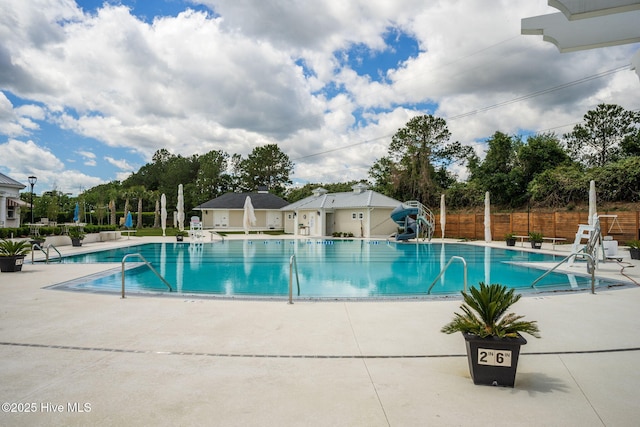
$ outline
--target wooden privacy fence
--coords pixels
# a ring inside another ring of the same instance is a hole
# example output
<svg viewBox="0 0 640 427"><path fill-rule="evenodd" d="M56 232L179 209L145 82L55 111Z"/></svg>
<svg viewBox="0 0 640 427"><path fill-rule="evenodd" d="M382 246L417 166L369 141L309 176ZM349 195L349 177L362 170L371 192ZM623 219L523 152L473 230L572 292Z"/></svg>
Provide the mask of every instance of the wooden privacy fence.
<svg viewBox="0 0 640 427"><path fill-rule="evenodd" d="M578 224L588 224L588 212L517 212L515 213L497 213L491 214L491 231L493 240L503 240L506 234L526 235L530 232L540 232L546 237L566 238L568 243L572 243L578 230ZM640 211L598 212L601 217L601 226L603 237L608 235L622 244L628 241L640 238ZM446 213L446 222L445 237L454 238L464 238L478 240L484 240L484 213ZM436 226L434 237L441 237L440 215L436 215Z"/></svg>

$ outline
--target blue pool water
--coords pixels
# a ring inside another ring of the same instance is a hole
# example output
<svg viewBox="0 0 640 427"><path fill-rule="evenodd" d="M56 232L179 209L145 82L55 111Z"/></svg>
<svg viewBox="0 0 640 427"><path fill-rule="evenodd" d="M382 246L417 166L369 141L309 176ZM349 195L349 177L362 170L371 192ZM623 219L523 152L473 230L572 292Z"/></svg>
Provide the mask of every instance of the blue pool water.
<svg viewBox="0 0 640 427"><path fill-rule="evenodd" d="M500 283L524 292L531 290L531 283L545 271L518 264L526 262L555 261L561 259L554 256L524 251L489 248L460 244L401 244L383 241L347 240L234 240L196 245L185 243L153 243L63 258L64 263L83 263L120 262L125 255L139 252L181 294L209 294L232 297L286 297L288 293L291 254L295 254L301 291L300 298L369 298L425 296L430 285L452 256L462 256L467 262L469 287L479 282ZM130 257L127 262L126 281L127 292L168 292L167 287L145 266L137 266L138 258ZM585 275L572 275L552 273L536 285L537 289L553 290L590 289L590 278ZM463 267L461 262L454 262L432 289L431 295L459 294L463 287ZM120 268L103 276L79 280L65 286L77 289L119 291L121 286Z"/></svg>

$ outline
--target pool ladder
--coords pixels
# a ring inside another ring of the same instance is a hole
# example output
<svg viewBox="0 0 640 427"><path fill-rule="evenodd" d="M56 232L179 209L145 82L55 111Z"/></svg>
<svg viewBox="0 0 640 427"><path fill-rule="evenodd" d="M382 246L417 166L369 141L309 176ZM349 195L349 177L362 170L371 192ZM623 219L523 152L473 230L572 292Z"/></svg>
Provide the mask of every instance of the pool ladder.
<svg viewBox="0 0 640 427"><path fill-rule="evenodd" d="M46 246L46 250L36 243L35 242L32 246L32 253L31 262L34 263L34 254L35 250L39 250L45 254L45 262L48 264L50 260L49 253L49 251L52 247L58 255L58 261L62 262L62 256L61 254L54 245L50 244Z"/></svg>
<svg viewBox="0 0 640 427"><path fill-rule="evenodd" d="M590 233L587 244L580 251L575 251L563 259L557 264L539 277L530 285L533 289L537 283L564 263L567 262L568 266L571 266L576 257L580 256L587 258L587 271L591 276L591 293L595 295L595 272L598 262L598 248L602 248L602 256L603 260L606 260L606 255L604 251L604 247L601 242L602 240L600 225L597 215L594 215L594 228Z"/></svg>
<svg viewBox="0 0 640 427"><path fill-rule="evenodd" d="M464 292L467 292L468 286L468 278L467 265L466 261L463 257L459 256L452 256L448 262L445 266L440 272L436 278L430 286L426 294L430 294L432 289L454 260L458 260L462 262L463 266Z"/></svg>
<svg viewBox="0 0 640 427"><path fill-rule="evenodd" d="M572 257L579 256L583 256L587 258L587 271L591 277L591 293L595 295L595 272L597 261L597 253L595 256L591 253L586 252L588 251L580 250L582 251L574 252L563 259L553 267L547 271L539 277L531 284L531 288L535 288L537 283L545 277L554 271L564 263L569 261Z"/></svg>
<svg viewBox="0 0 640 427"><path fill-rule="evenodd" d="M121 274L122 280L121 298L125 299L125 262L127 258L132 257L137 257L141 259L160 280L163 281L168 288L171 293L173 290L170 284L166 280L166 279L159 274L155 269L141 254L137 253L131 253L133 254L128 254L124 256L121 262L122 268Z"/></svg>
<svg viewBox="0 0 640 427"><path fill-rule="evenodd" d="M288 296L289 294L288 304L293 304L292 296L293 284L293 269L295 269L296 276L297 290L297 294L299 297L300 293L299 277L298 273L296 257L295 255L291 255L289 262L289 291Z"/></svg>

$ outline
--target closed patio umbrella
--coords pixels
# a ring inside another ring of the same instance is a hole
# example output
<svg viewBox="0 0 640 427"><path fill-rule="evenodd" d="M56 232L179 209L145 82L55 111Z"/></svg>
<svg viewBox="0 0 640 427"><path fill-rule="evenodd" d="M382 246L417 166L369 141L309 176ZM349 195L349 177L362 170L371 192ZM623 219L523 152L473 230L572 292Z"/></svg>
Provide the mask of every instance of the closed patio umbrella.
<svg viewBox="0 0 640 427"><path fill-rule="evenodd" d="M129 229L132 228L133 225L131 212L129 211L127 214L125 221L124 226Z"/></svg>
<svg viewBox="0 0 640 427"><path fill-rule="evenodd" d="M161 196L161 219L162 235L166 237L166 222L167 218L166 199L166 195L163 193Z"/></svg>
<svg viewBox="0 0 640 427"><path fill-rule="evenodd" d="M596 192L595 181L591 179L590 183L589 194L589 210L588 225L594 225L595 223L594 216L597 215L596 202Z"/></svg>
<svg viewBox="0 0 640 427"><path fill-rule="evenodd" d="M244 206L243 225L244 230L246 235L249 233L250 227L256 223L256 219L253 205L252 204L250 196L247 196L245 200Z"/></svg>
<svg viewBox="0 0 640 427"><path fill-rule="evenodd" d="M183 185L179 184L178 188L177 211L177 220L178 224L177 224L180 231L184 231L184 204Z"/></svg>
<svg viewBox="0 0 640 427"><path fill-rule="evenodd" d="M485 194L485 199L484 222L484 230L485 242L489 243L492 241L491 230L490 204L490 193L487 191Z"/></svg>
<svg viewBox="0 0 640 427"><path fill-rule="evenodd" d="M74 210L73 222L78 223L79 221L79 206L78 202L76 202Z"/></svg>

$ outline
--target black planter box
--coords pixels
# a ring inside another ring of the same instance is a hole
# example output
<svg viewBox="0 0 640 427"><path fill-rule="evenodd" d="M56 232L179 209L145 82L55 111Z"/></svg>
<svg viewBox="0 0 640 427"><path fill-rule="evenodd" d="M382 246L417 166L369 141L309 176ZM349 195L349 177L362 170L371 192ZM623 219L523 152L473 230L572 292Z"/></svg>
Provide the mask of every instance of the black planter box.
<svg viewBox="0 0 640 427"><path fill-rule="evenodd" d="M475 385L487 385L507 387L514 387L518 360L521 346L527 343L526 339L519 335L517 338L503 338L493 337L481 338L475 335L463 333L466 343L468 360L471 376Z"/></svg>
<svg viewBox="0 0 640 427"><path fill-rule="evenodd" d="M541 249L542 245L542 242L537 242L531 241L531 247L535 249Z"/></svg>
<svg viewBox="0 0 640 427"><path fill-rule="evenodd" d="M506 241L506 245L509 246L515 246L516 240L516 238L507 238Z"/></svg>
<svg viewBox="0 0 640 427"><path fill-rule="evenodd" d="M18 272L22 270L23 263L24 261L25 255L21 255L19 256L4 256L0 257L0 272Z"/></svg>
<svg viewBox="0 0 640 427"><path fill-rule="evenodd" d="M636 248L630 248L630 255L631 259L640 260L640 249Z"/></svg>

